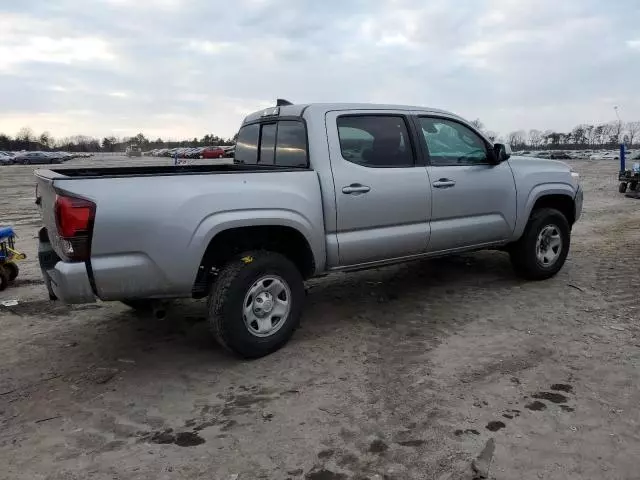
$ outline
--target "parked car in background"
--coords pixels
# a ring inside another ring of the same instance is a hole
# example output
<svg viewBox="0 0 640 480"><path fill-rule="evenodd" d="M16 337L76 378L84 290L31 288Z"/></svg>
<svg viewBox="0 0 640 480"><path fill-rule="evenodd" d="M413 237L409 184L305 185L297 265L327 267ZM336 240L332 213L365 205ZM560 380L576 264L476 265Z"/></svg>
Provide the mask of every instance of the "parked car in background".
<svg viewBox="0 0 640 480"><path fill-rule="evenodd" d="M553 159L557 159L562 160L571 159L572 157L565 152L552 152L550 158Z"/></svg>
<svg viewBox="0 0 640 480"><path fill-rule="evenodd" d="M45 155L50 159L51 159L53 163L61 163L71 158L71 155L64 152L54 151L52 152L44 152Z"/></svg>
<svg viewBox="0 0 640 480"><path fill-rule="evenodd" d="M142 152L141 148L137 145L128 145L125 151L126 156L131 157L137 156L136 157L142 156Z"/></svg>
<svg viewBox="0 0 640 480"><path fill-rule="evenodd" d="M9 152L0 152L0 165L11 165L16 162L15 161L15 155Z"/></svg>
<svg viewBox="0 0 640 480"><path fill-rule="evenodd" d="M188 158L200 158L202 155L203 150L204 152L205 147L195 147L194 149L193 147L189 153Z"/></svg>
<svg viewBox="0 0 640 480"><path fill-rule="evenodd" d="M59 158L54 158L47 154L49 152L24 152L17 155L13 163L17 163L25 165L34 164L58 164L63 162Z"/></svg>
<svg viewBox="0 0 640 480"><path fill-rule="evenodd" d="M210 159L223 158L225 154L225 150L219 146L211 146L209 147L205 147L201 154L201 158Z"/></svg>
<svg viewBox="0 0 640 480"><path fill-rule="evenodd" d="M235 145L227 147L223 147L225 150L225 155L223 155L227 158L233 158L235 155Z"/></svg>

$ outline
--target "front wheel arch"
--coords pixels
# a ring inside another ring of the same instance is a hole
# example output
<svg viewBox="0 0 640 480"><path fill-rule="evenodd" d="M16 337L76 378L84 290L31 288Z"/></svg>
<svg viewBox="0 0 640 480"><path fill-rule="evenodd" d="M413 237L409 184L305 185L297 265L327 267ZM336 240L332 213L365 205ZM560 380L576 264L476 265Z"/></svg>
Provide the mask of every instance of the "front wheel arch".
<svg viewBox="0 0 640 480"><path fill-rule="evenodd" d="M571 228L575 222L575 199L569 195L563 194L550 194L548 195L543 195L536 200L531 210L531 215L537 210L548 208L557 210L563 214Z"/></svg>

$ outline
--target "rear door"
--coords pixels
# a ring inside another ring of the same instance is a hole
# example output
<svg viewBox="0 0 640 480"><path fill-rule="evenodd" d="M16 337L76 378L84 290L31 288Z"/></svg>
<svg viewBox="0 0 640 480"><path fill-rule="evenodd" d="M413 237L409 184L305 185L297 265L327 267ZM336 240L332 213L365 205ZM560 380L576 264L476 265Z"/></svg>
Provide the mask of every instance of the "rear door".
<svg viewBox="0 0 640 480"><path fill-rule="evenodd" d="M492 164L489 160L489 144L471 128L456 119L425 115L416 117L416 125L421 145L428 159L427 169L432 183L432 206L430 252L435 252L482 246L509 240L514 230L517 212L515 183L509 163Z"/></svg>
<svg viewBox="0 0 640 480"><path fill-rule="evenodd" d="M431 194L426 169L416 161L416 147L409 118L402 112L365 110L345 112L327 112L326 119L331 165L334 180L337 211L337 234L340 266L349 266L416 255L426 252L429 237L430 199Z"/></svg>

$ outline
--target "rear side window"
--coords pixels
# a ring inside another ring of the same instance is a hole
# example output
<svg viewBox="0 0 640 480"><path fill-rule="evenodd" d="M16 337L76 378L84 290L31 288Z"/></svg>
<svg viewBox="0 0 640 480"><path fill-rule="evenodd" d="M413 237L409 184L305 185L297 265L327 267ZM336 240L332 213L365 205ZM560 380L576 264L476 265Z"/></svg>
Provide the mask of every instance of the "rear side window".
<svg viewBox="0 0 640 480"><path fill-rule="evenodd" d="M306 131L304 123L296 121L282 121L278 123L276 153L276 164L280 166L293 167L306 167L308 163L307 160L307 148Z"/></svg>
<svg viewBox="0 0 640 480"><path fill-rule="evenodd" d="M288 120L283 120L277 123L261 124L253 124L242 127L238 133L236 144L235 161L244 164L275 165L286 167L308 167L308 158L306 134L306 128L303 122Z"/></svg>
<svg viewBox="0 0 640 480"><path fill-rule="evenodd" d="M260 153L259 164L264 165L273 165L275 156L276 130L276 123L272 124L266 124L262 125L262 129L260 145Z"/></svg>
<svg viewBox="0 0 640 480"><path fill-rule="evenodd" d="M382 115L359 115L357 116L344 116L337 119L338 132L342 156L347 161L369 167L377 168L384 167L414 167L414 156L409 139L408 131L405 120L402 116Z"/></svg>
<svg viewBox="0 0 640 480"><path fill-rule="evenodd" d="M258 161L258 146L260 131L260 125L258 124L243 126L238 133L238 137L236 143L235 160L240 163L249 164L256 164Z"/></svg>

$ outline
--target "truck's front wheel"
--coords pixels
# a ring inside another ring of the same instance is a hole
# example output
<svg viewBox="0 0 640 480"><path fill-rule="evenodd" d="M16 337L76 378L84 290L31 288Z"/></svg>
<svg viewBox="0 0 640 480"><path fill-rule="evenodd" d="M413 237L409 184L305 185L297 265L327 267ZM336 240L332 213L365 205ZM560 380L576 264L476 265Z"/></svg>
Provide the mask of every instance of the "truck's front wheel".
<svg viewBox="0 0 640 480"><path fill-rule="evenodd" d="M521 238L510 250L511 261L517 273L523 277L532 280L543 280L556 275L563 266L569 251L570 243L570 229L567 219L560 211L550 208L541 208L533 212Z"/></svg>
<svg viewBox="0 0 640 480"><path fill-rule="evenodd" d="M279 349L290 339L299 323L305 295L302 276L294 264L281 254L264 251L245 252L233 259L222 268L212 286L208 301L209 322L215 338L225 348L245 358L258 358L269 354Z"/></svg>

